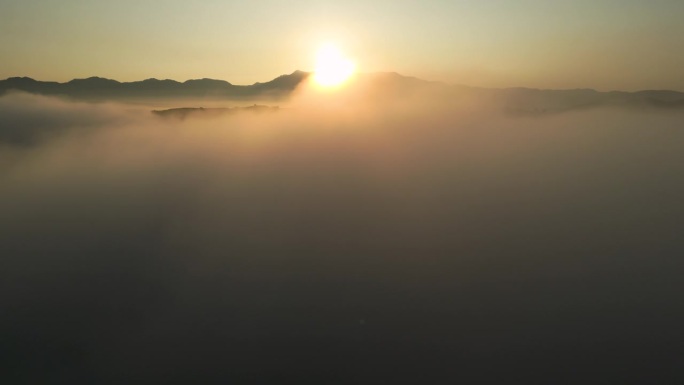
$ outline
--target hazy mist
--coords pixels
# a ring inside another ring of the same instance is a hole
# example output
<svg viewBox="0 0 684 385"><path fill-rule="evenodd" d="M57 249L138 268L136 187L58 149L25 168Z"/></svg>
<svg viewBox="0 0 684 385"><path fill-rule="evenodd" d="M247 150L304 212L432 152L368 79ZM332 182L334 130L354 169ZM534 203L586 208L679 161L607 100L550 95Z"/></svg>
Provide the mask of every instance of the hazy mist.
<svg viewBox="0 0 684 385"><path fill-rule="evenodd" d="M606 108L536 117L512 117L463 100L456 104L419 95L377 101L365 90L362 95L320 94L305 88L277 113L259 115L244 113L213 119L160 119L145 106L108 103L85 103L13 93L0 98L0 303L0 383L300 383L509 383L520 380L530 383L665 383L682 377L684 352L682 292L684 197L683 113L675 111L634 111Z"/></svg>

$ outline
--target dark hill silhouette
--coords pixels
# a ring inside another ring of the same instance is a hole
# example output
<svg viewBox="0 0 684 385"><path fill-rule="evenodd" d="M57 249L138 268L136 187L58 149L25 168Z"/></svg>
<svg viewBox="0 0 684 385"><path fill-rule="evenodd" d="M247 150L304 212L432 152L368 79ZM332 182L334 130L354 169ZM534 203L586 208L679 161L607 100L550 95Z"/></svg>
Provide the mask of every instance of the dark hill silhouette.
<svg viewBox="0 0 684 385"><path fill-rule="evenodd" d="M263 113L275 112L279 111L279 107L259 105L255 104L254 105L245 107L213 108L194 107L176 108L161 110L153 110L152 113L163 118L171 118L183 120L192 117L197 117L212 118L214 117L243 112L249 112L258 114Z"/></svg>
<svg viewBox="0 0 684 385"><path fill-rule="evenodd" d="M268 82L264 83L256 83L251 86L260 90L270 90L274 89L283 90L287 90L291 91L295 89L301 82L309 77L310 73L298 70L288 75L282 75Z"/></svg>
<svg viewBox="0 0 684 385"><path fill-rule="evenodd" d="M27 77L20 77L10 78L0 82L0 95L13 90L43 95L56 96L62 96L76 99L97 100L114 100L144 98L204 98L227 99L243 99L258 98L279 99L287 96L310 74L300 71L296 71L291 74L282 76L265 83L256 83L252 85L234 85L226 81L210 79L198 79L181 82L167 79L161 80L153 78L134 82L119 82L114 80L97 77L92 77L85 79L77 79L64 83L38 81Z"/></svg>
<svg viewBox="0 0 684 385"><path fill-rule="evenodd" d="M466 97L512 114L533 115L562 112L581 109L610 106L633 108L684 109L684 93L666 90L649 90L634 92L611 91L601 92L591 89L549 90L522 88L492 89L432 82L390 72L358 75L355 84L364 87L364 92L379 102L386 99L407 96L420 92L424 95L429 94L440 100L455 101ZM288 75L282 75L268 82L249 85L235 85L226 81L205 78L185 81L150 79L133 82L123 82L97 77L77 79L64 83L38 81L27 77L15 77L0 81L0 95L13 90L43 95L58 96L87 100L168 99L254 100L259 99L278 100L287 98L295 88L310 76L308 72L296 71Z"/></svg>

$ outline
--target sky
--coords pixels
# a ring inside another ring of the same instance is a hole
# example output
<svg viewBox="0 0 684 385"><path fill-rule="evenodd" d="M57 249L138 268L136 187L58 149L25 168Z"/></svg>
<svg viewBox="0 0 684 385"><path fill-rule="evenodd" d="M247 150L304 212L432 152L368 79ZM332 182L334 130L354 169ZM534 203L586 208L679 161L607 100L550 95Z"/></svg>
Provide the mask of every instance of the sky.
<svg viewBox="0 0 684 385"><path fill-rule="evenodd" d="M235 84L249 84L270 79L295 70L313 70L317 48L327 43L336 45L356 62L358 70L364 72L393 71L430 80L485 87L592 88L604 90L672 89L684 91L684 2L680 0L610 0L542 1L378 0L315 1L295 0L222 1L138 0L103 1L77 0L3 0L0 4L0 78L27 76L42 80L66 81L75 78L99 76L125 81L139 80L153 77L183 80L208 77L227 80Z"/></svg>

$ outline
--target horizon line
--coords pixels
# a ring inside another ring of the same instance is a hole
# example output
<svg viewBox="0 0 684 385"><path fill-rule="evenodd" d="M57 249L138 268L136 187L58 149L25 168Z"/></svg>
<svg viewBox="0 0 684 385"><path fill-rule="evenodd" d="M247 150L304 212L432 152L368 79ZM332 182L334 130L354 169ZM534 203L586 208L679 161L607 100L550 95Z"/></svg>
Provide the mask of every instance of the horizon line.
<svg viewBox="0 0 684 385"><path fill-rule="evenodd" d="M518 89L525 90L550 91L577 91L581 90L602 93L620 92L625 93L654 92L674 92L684 94L684 90L657 88L649 88L630 91L616 89L604 90L600 90L596 88L579 87L575 88L538 88L526 86L494 87L475 86L466 84L458 84L442 81L428 80L409 75L404 75L395 71L376 71L374 72L358 72L354 75L394 75L403 78L417 80L427 83L438 84L453 87L464 87L476 89L493 90L514 90ZM11 76L4 79L0 79L0 82L16 79L25 79L38 82L49 83L66 84L74 81L98 79L110 81L120 84L140 83L147 81L168 81L180 84L184 84L193 81L213 81L226 83L231 86L240 87L248 87L262 84L266 84L281 78L286 77L293 76L300 73L309 76L316 71L295 70L293 72L280 75L266 81L247 84L236 84L224 79L210 78L206 77L198 78L189 78L185 80L179 80L168 78L160 78L152 77L139 80L123 81L97 75L85 77L76 77L62 82L54 80L41 80L28 76Z"/></svg>

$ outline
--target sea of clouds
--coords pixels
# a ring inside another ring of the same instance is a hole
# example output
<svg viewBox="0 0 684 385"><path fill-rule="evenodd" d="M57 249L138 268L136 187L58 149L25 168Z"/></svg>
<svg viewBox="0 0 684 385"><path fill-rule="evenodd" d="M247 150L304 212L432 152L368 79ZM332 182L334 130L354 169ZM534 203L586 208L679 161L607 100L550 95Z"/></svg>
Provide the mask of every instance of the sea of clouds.
<svg viewBox="0 0 684 385"><path fill-rule="evenodd" d="M684 307L681 302L684 247L684 116L680 113L601 109L536 117L511 117L486 108L436 102L423 97L380 102L313 95L309 89L275 114L234 114L214 119L162 119L140 104L90 103L11 93L0 100L0 383L456 383L510 383L521 379L530 383L655 382L682 378Z"/></svg>

